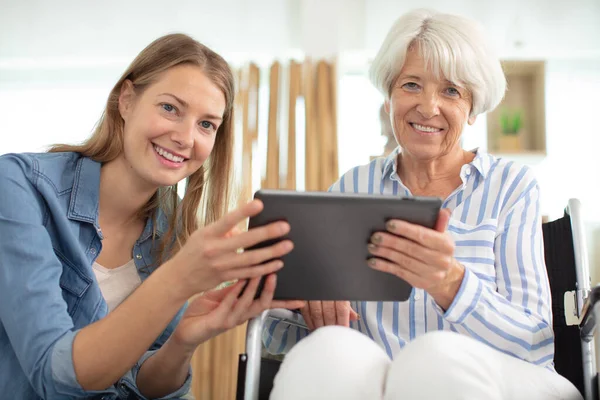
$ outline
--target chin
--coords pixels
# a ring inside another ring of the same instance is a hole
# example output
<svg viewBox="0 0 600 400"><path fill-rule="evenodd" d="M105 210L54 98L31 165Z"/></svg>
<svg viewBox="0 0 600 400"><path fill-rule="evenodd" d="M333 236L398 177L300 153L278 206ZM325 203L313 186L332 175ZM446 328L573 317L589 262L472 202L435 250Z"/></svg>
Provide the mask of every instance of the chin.
<svg viewBox="0 0 600 400"><path fill-rule="evenodd" d="M153 175L155 176L146 176L145 181L151 186L158 188L171 186L176 185L180 181L186 177L179 178L179 176L175 177L169 176L159 176Z"/></svg>

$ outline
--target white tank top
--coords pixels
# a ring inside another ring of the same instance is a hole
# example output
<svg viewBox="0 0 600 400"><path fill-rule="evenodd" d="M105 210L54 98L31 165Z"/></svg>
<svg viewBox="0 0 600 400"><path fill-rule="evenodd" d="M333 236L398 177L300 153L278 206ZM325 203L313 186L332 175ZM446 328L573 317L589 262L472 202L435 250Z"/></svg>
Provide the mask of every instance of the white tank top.
<svg viewBox="0 0 600 400"><path fill-rule="evenodd" d="M94 261L93 267L94 273L99 284L102 294L108 305L109 313L113 310L131 294L141 283L141 279L139 275L133 259L132 259L124 265L113 269L107 269Z"/></svg>

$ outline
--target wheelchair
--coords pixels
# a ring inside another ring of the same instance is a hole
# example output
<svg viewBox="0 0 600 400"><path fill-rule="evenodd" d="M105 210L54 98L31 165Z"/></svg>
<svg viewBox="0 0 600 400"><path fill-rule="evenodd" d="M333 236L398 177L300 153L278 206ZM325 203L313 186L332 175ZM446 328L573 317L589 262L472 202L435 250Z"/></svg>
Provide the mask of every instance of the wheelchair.
<svg viewBox="0 0 600 400"><path fill-rule="evenodd" d="M555 348L554 363L556 371L574 384L584 396L585 400L600 400L598 376L596 368L597 349L595 344L600 342L596 328L596 323L600 318L600 285L590 289L589 261L585 239L585 232L581 212L581 203L576 199L570 199L562 218L542 224L545 257L552 297L553 327L555 338ZM303 320L299 314L289 310L276 309L267 311L248 322L245 353L241 354L238 361L237 400L259 400L268 399L273 386L273 381L281 364L280 360L262 357L262 332L268 320L280 320L289 324L305 327Z"/></svg>

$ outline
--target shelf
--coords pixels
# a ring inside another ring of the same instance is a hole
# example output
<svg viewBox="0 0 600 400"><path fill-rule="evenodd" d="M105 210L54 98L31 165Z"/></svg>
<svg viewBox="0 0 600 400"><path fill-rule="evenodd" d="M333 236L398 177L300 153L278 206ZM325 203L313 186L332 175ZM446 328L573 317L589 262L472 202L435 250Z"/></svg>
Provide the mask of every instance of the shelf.
<svg viewBox="0 0 600 400"><path fill-rule="evenodd" d="M488 148L491 154L513 155L519 158L530 155L545 155L546 149L545 118L545 63L541 61L504 61L502 64L507 81L507 91L505 97L495 110L487 114L487 122ZM519 125L518 133L503 133L508 128L512 128ZM515 123L518 118L521 124Z"/></svg>

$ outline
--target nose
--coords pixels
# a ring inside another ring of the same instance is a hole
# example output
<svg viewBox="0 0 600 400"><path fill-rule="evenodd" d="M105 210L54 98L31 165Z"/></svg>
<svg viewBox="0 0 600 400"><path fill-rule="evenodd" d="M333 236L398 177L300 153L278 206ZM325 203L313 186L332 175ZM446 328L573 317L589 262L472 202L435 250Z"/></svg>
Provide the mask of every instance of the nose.
<svg viewBox="0 0 600 400"><path fill-rule="evenodd" d="M430 119L440 114L439 107L439 99L437 93L427 93L424 91L421 97L416 109L419 114L425 119Z"/></svg>
<svg viewBox="0 0 600 400"><path fill-rule="evenodd" d="M187 122L181 122L171 133L170 138L178 147L182 149L189 148L193 147L194 140L194 136L196 128L195 123Z"/></svg>

